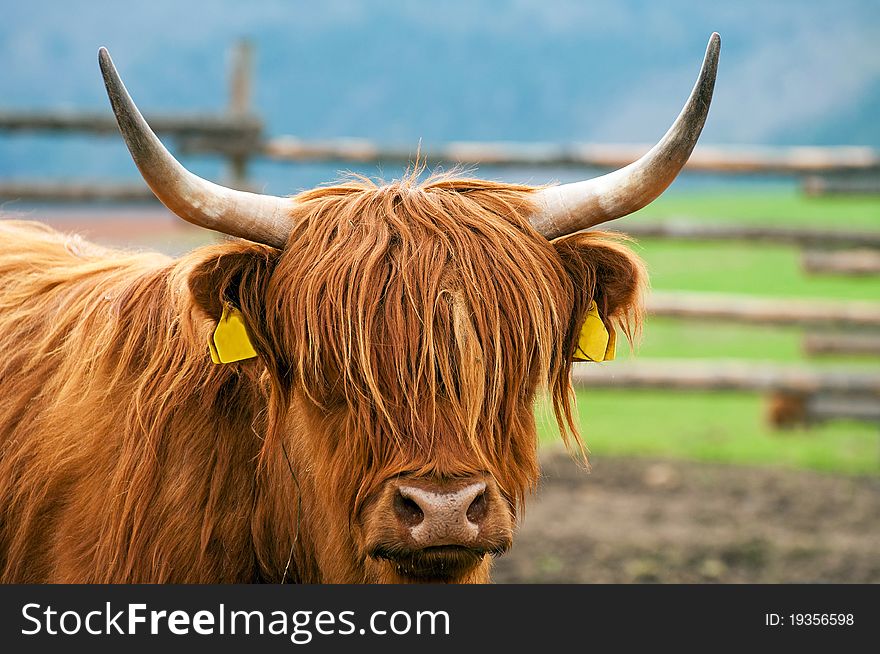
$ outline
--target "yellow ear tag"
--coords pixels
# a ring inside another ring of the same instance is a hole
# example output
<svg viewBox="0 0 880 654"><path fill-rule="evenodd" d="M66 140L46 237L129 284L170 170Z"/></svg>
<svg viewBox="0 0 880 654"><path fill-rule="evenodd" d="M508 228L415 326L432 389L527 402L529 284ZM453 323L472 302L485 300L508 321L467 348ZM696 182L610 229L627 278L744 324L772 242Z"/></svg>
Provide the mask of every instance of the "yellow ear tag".
<svg viewBox="0 0 880 654"><path fill-rule="evenodd" d="M595 300L590 306L579 336L578 347L573 357L574 361L586 361L601 362L615 359L616 350L616 335L613 329L609 331L599 313Z"/></svg>
<svg viewBox="0 0 880 654"><path fill-rule="evenodd" d="M209 340L209 348L212 360L216 364L229 363L252 358L257 356L247 332L243 317L240 311L228 305L224 305L223 312L215 330Z"/></svg>

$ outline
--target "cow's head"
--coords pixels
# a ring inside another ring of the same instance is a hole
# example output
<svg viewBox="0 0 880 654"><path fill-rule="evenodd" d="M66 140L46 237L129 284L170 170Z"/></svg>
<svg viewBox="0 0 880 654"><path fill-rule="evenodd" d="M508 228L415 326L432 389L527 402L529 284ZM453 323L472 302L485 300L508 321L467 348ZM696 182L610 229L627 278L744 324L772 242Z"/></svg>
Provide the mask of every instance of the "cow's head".
<svg viewBox="0 0 880 654"><path fill-rule="evenodd" d="M208 249L190 273L189 285L197 306L215 322L227 303L241 310L260 358L248 364L263 369L270 396L266 456L294 474L302 509L284 514L302 519L314 564L325 581L487 581L490 558L510 547L517 512L538 478L533 404L539 389L549 389L563 437L580 445L572 416L569 371L588 309L593 301L606 321L630 334L638 326L645 273L639 259L611 235L582 230L638 210L659 195L683 168L704 123L714 82L720 40L713 34L699 79L683 111L662 141L639 161L603 177L544 189L441 176L419 183L415 174L386 186L357 180L283 199L220 188L186 171L162 146L132 103L104 49L99 57L113 108L134 160L158 198L185 220L249 241Z"/></svg>

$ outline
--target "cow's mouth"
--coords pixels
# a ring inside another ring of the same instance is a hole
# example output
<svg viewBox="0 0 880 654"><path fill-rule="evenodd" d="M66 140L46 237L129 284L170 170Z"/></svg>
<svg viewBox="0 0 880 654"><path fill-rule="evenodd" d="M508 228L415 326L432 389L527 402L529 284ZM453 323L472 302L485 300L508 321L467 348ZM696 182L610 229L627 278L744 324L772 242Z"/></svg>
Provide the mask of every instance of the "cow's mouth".
<svg viewBox="0 0 880 654"><path fill-rule="evenodd" d="M387 561L392 567L394 571L402 580L426 583L435 582L450 582L460 579L479 566L487 555L500 555L504 551L490 551L483 549L475 549L457 545L443 545L403 551L381 546L374 548L369 555L374 559Z"/></svg>

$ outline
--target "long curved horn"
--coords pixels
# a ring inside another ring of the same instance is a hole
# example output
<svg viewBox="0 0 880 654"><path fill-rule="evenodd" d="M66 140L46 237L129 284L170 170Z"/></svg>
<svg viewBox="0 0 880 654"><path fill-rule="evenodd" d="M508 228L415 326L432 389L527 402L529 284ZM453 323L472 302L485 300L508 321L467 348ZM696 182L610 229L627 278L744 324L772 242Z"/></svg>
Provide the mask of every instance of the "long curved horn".
<svg viewBox="0 0 880 654"><path fill-rule="evenodd" d="M166 149L148 125L132 100L120 78L106 48L102 47L97 54L106 89L121 132L134 161L146 182L156 196L169 210L188 222L232 236L280 248L284 246L292 228L290 212L294 205L292 199L251 193L230 189L205 180L186 170Z"/></svg>
<svg viewBox="0 0 880 654"><path fill-rule="evenodd" d="M659 143L637 161L616 171L593 179L542 189L537 192L538 209L531 219L532 226L548 239L558 238L634 212L652 202L672 183L687 161L698 139L706 119L713 92L720 49L720 36L714 32L710 38L700 74L688 100L675 122Z"/></svg>

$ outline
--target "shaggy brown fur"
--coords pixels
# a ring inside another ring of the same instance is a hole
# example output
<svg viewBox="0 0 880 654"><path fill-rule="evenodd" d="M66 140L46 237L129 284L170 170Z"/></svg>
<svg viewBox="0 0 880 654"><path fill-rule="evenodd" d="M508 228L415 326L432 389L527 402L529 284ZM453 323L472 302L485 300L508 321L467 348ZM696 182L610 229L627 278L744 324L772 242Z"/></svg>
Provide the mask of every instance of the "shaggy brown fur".
<svg viewBox="0 0 880 654"><path fill-rule="evenodd" d="M412 178L381 187L359 180L301 194L288 247L281 251L241 241L202 248L175 261L159 254L133 254L102 249L33 223L0 221L0 579L7 582L355 582L402 581L390 564L366 556L364 527L384 482L401 474L441 478L490 473L514 514L538 478L533 402L540 387L549 387L564 438L580 445L572 414L569 368L581 324L592 297L610 320L630 334L639 325L644 270L639 260L609 234L583 233L548 243L528 226L531 188L443 177L420 184ZM206 343L225 302L241 308L260 357L235 364L212 365ZM488 561L456 581L487 581Z"/></svg>

